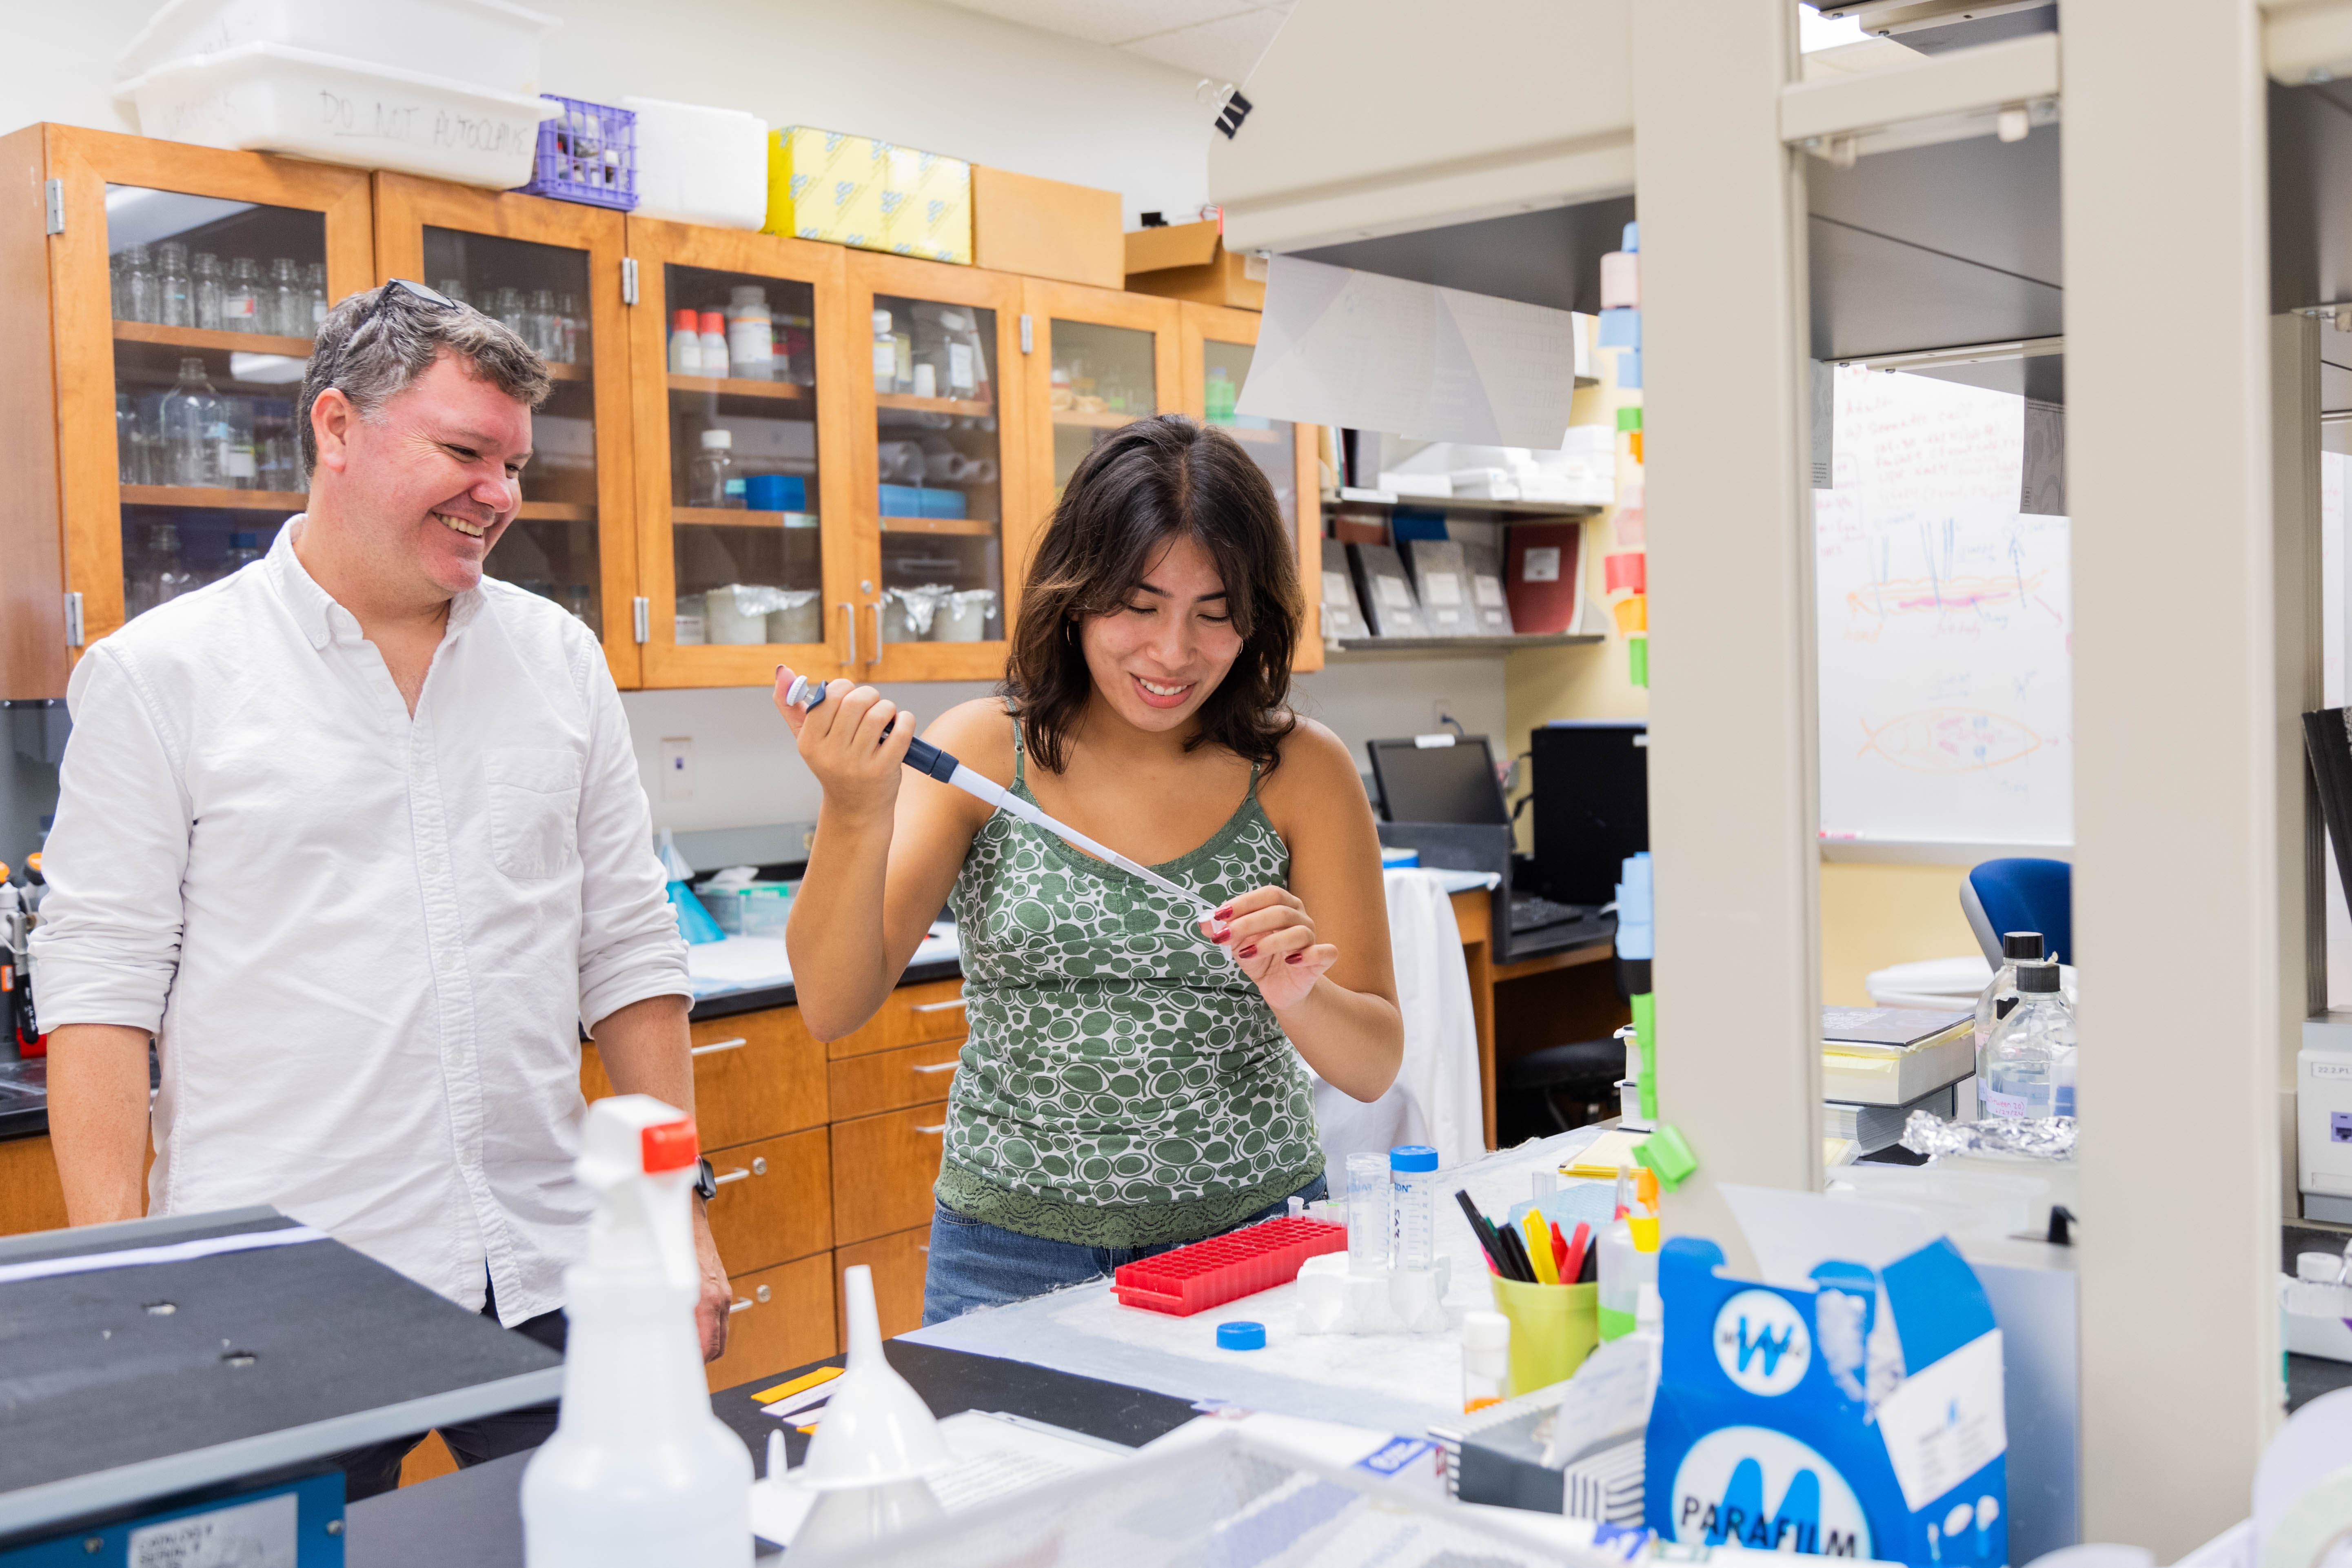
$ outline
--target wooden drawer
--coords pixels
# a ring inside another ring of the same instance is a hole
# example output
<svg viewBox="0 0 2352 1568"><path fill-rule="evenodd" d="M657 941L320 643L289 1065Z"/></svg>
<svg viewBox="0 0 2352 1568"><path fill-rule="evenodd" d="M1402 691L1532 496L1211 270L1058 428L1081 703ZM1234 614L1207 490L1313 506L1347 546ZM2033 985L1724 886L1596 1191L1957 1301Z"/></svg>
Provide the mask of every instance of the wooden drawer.
<svg viewBox="0 0 2352 1568"><path fill-rule="evenodd" d="M967 1033L962 997L964 981L957 978L898 987L873 1017L857 1030L829 1043L828 1053L834 1060L935 1041L960 1039Z"/></svg>
<svg viewBox="0 0 2352 1568"><path fill-rule="evenodd" d="M61 1228L68 1224L61 1187L47 1135L0 1141L0 1236Z"/></svg>
<svg viewBox="0 0 2352 1568"><path fill-rule="evenodd" d="M845 1305L840 1301L840 1272L861 1263L871 1268L880 1331L887 1339L920 1327L930 1232L928 1225L843 1247L834 1255L836 1266L835 1280L836 1320L845 1323Z"/></svg>
<svg viewBox="0 0 2352 1568"><path fill-rule="evenodd" d="M795 1008L781 1008L691 1023L697 1130L705 1151L824 1124L828 1119L824 1048L805 1029ZM582 1050L583 1097L591 1100L613 1094L614 1088L593 1045Z"/></svg>
<svg viewBox="0 0 2352 1568"><path fill-rule="evenodd" d="M730 1275L747 1273L829 1249L832 1244L831 1189L826 1130L814 1130L708 1152L719 1185L707 1207L711 1233Z"/></svg>
<svg viewBox="0 0 2352 1568"><path fill-rule="evenodd" d="M708 1386L712 1393L826 1358L839 1352L833 1254L824 1253L779 1266L731 1276L735 1307L730 1316L727 1351L719 1360L707 1364Z"/></svg>
<svg viewBox="0 0 2352 1568"><path fill-rule="evenodd" d="M835 1245L845 1246L928 1225L933 1209L932 1187L940 1167L947 1112L944 1106L936 1104L835 1123L831 1129L833 1169L837 1174L833 1191Z"/></svg>
<svg viewBox="0 0 2352 1568"><path fill-rule="evenodd" d="M961 1041L949 1040L833 1061L828 1064L829 1098L835 1120L846 1121L886 1110L943 1100L954 1078Z"/></svg>

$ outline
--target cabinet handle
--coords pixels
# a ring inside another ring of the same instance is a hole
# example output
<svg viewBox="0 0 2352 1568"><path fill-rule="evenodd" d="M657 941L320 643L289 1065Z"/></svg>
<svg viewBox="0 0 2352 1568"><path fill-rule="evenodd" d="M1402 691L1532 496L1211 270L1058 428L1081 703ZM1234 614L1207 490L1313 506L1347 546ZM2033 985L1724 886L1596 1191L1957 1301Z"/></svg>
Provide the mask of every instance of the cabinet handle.
<svg viewBox="0 0 2352 1568"><path fill-rule="evenodd" d="M911 1066L909 1070L920 1074L932 1074L955 1070L960 1065L960 1059L952 1059L943 1062Z"/></svg>
<svg viewBox="0 0 2352 1568"><path fill-rule="evenodd" d="M927 1126L918 1126L913 1129L918 1134L928 1135L935 1135L943 1134L946 1130L946 1124L942 1123L938 1125Z"/></svg>
<svg viewBox="0 0 2352 1568"><path fill-rule="evenodd" d="M762 1156L753 1160L749 1169L739 1167L714 1178L713 1185L721 1186L757 1175L767 1174L767 1163Z"/></svg>
<svg viewBox="0 0 2352 1568"><path fill-rule="evenodd" d="M945 1010L964 1008L967 1005L966 997L960 995L953 998L935 1003L911 1005L909 1011L914 1014L929 1014Z"/></svg>
<svg viewBox="0 0 2352 1568"><path fill-rule="evenodd" d="M698 1058L748 1047L748 1037L737 1037L707 1045L690 1047L689 1057Z"/></svg>
<svg viewBox="0 0 2352 1568"><path fill-rule="evenodd" d="M848 656L843 662L844 667L854 667L858 663L857 637L856 626L856 611L853 604L845 601L838 603L837 606L845 617L848 644Z"/></svg>
<svg viewBox="0 0 2352 1568"><path fill-rule="evenodd" d="M919 1253L925 1255L929 1254L930 1249L927 1244L919 1246L917 1249Z"/></svg>
<svg viewBox="0 0 2352 1568"><path fill-rule="evenodd" d="M749 1299L736 1299L730 1302L729 1312L730 1316L753 1308L758 1303Z"/></svg>

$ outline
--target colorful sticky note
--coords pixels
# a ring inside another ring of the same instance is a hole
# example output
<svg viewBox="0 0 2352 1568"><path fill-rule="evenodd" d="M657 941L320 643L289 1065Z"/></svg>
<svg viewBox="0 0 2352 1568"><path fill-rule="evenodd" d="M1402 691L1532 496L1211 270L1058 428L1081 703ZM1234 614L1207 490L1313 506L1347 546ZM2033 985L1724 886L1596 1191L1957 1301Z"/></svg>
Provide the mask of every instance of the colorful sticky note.
<svg viewBox="0 0 2352 1568"><path fill-rule="evenodd" d="M1672 1123L1661 1123L1639 1147L1643 1164L1655 1174L1661 1185L1668 1192L1673 1192L1697 1169L1697 1161L1686 1140Z"/></svg>
<svg viewBox="0 0 2352 1568"><path fill-rule="evenodd" d="M1600 314L1597 346L1604 348L1640 348L1640 310L1632 307L1603 310Z"/></svg>
<svg viewBox="0 0 2352 1568"><path fill-rule="evenodd" d="M1616 427L1619 432L1639 432L1643 428L1643 407L1638 405L1620 406L1616 411Z"/></svg>
<svg viewBox="0 0 2352 1568"><path fill-rule="evenodd" d="M1639 551L1608 554L1604 558L1606 592L1624 591L1638 595L1645 592L1646 577L1646 555Z"/></svg>
<svg viewBox="0 0 2352 1568"><path fill-rule="evenodd" d="M844 1367L823 1367L799 1377L754 1394L751 1397L757 1403L763 1405L772 1404L817 1386L843 1375Z"/></svg>
<svg viewBox="0 0 2352 1568"><path fill-rule="evenodd" d="M1649 685L1646 636L1636 636L1627 639L1630 685L1645 689Z"/></svg>
<svg viewBox="0 0 2352 1568"><path fill-rule="evenodd" d="M1637 348L1624 351L1618 355L1614 377L1615 384L1620 390L1638 390L1643 388L1643 352Z"/></svg>
<svg viewBox="0 0 2352 1568"><path fill-rule="evenodd" d="M1646 632L1646 596L1642 594L1613 603L1612 608L1620 634L1629 635Z"/></svg>

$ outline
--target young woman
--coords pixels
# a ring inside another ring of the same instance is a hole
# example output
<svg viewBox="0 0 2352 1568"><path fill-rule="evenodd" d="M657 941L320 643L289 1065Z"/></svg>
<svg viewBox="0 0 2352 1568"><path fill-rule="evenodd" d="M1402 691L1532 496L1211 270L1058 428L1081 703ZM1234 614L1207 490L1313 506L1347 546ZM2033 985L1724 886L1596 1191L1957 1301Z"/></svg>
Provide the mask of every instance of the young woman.
<svg viewBox="0 0 2352 1568"><path fill-rule="evenodd" d="M1342 742L1286 705L1301 605L1291 546L1267 480L1230 437L1168 415L1117 431L1080 464L1051 521L1025 585L1001 697L951 709L924 738L1070 825L1213 903L1213 920L1021 820L901 766L914 727L872 689L837 680L813 710L777 701L824 793L818 832L786 931L803 1021L822 1039L847 1034L879 1009L941 905L952 900L961 945L970 1035L951 1089L926 1280L926 1323L1097 1277L1122 1263L1281 1212L1289 1194L1320 1195L1324 1163L1302 1059L1345 1093L1370 1101L1389 1089L1402 1058L1375 827L1356 769Z"/></svg>

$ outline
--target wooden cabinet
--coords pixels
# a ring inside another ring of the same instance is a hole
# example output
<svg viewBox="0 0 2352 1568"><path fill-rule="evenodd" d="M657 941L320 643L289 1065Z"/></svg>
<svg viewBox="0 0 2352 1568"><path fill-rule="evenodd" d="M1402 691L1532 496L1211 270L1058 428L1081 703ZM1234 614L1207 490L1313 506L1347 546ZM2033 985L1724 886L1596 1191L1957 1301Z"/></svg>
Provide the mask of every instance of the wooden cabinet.
<svg viewBox="0 0 2352 1568"><path fill-rule="evenodd" d="M845 1307L840 1300L839 1272L861 1263L871 1269L880 1331L886 1339L920 1328L929 1249L929 1224L840 1248L834 1256L836 1266L835 1288L836 1314L845 1319Z"/></svg>
<svg viewBox="0 0 2352 1568"><path fill-rule="evenodd" d="M1138 419L1181 410L1182 384L1178 341L1179 306L1171 300L1030 279L1024 285L1024 308L1032 318L1035 362L1044 375L1033 375L1031 439L1035 469L1051 479L1038 498L1040 531L1078 465L1105 435Z"/></svg>
<svg viewBox="0 0 2352 1568"><path fill-rule="evenodd" d="M928 1224L933 1206L932 1188L940 1170L947 1116L946 1107L941 1102L832 1124L832 1162L836 1179L834 1189L834 1226L836 1244L844 1246Z"/></svg>
<svg viewBox="0 0 2352 1568"><path fill-rule="evenodd" d="M1322 668L1325 652L1319 625L1321 552L1320 487L1318 479L1318 426L1239 415L1234 405L1249 373L1262 318L1257 312L1185 301L1178 307L1183 411L1232 435L1266 476L1297 547L1305 616L1292 668L1300 673Z"/></svg>
<svg viewBox="0 0 2352 1568"><path fill-rule="evenodd" d="M832 1195L826 1132L819 1129L708 1152L719 1186L707 1206L712 1237L731 1272L761 1268L832 1247Z"/></svg>
<svg viewBox="0 0 2352 1568"><path fill-rule="evenodd" d="M847 1121L885 1110L945 1100L960 1062L961 1039L909 1047L837 1060L828 1065L829 1099L835 1120Z"/></svg>
<svg viewBox="0 0 2352 1568"><path fill-rule="evenodd" d="M690 1024L698 1133L705 1150L720 1149L767 1135L823 1125L828 1118L824 1052L801 1022L796 1009L784 1007ZM595 1047L583 1047L583 1098L593 1100L614 1091Z"/></svg>
<svg viewBox="0 0 2352 1568"><path fill-rule="evenodd" d="M859 1028L827 1044L828 1056L835 1060L934 1041L959 1040L967 1034L963 981L960 978L900 986L892 993L874 1017Z"/></svg>
<svg viewBox="0 0 2352 1568"><path fill-rule="evenodd" d="M835 1354L840 1351L835 1254L824 1253L772 1268L732 1275L734 1297L726 1352L707 1365L707 1386L713 1392Z"/></svg>
<svg viewBox="0 0 2352 1568"><path fill-rule="evenodd" d="M634 631L636 584L630 475L630 374L624 297L625 218L609 209L511 194L494 194L404 175L374 174L375 258L378 280L397 277L426 284L505 321L541 353L554 379L553 393L533 420L534 454L522 480L522 509L486 563L488 573L555 600L596 630L618 685L640 685L639 646Z"/></svg>
<svg viewBox="0 0 2352 1568"><path fill-rule="evenodd" d="M63 1227L67 1223L63 1194L48 1137L44 1135L0 1141L0 1237Z"/></svg>

